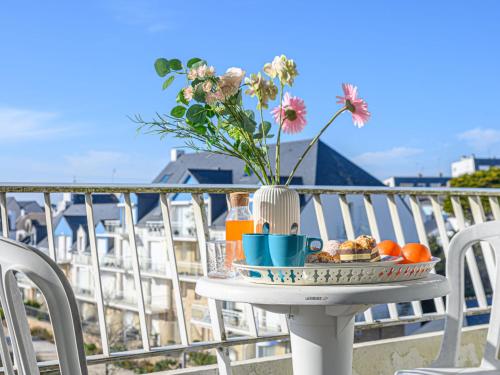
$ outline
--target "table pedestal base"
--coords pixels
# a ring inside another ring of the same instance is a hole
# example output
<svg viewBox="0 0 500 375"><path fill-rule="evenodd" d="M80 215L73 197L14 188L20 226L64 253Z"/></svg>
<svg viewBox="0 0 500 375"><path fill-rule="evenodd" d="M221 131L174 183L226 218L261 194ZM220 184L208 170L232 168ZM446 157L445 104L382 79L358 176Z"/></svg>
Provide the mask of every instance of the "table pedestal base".
<svg viewBox="0 0 500 375"><path fill-rule="evenodd" d="M354 318L356 313L363 311L369 307L368 305L355 305L351 306L301 306L288 308L289 325L292 351L293 375L352 375L352 363L354 332ZM274 312L286 312L281 308L260 305L267 310Z"/></svg>

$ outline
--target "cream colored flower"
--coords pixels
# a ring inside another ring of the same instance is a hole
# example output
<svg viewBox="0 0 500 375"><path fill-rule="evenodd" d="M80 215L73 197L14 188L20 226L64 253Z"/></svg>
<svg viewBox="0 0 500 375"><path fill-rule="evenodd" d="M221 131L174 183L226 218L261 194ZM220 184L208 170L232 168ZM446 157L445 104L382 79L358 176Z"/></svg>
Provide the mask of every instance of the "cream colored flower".
<svg viewBox="0 0 500 375"><path fill-rule="evenodd" d="M215 69L212 65L210 67L205 64L202 65L196 68L191 68L188 73L187 76L189 80L196 80L194 79L199 78L201 79L206 77L210 77L215 75Z"/></svg>
<svg viewBox="0 0 500 375"><path fill-rule="evenodd" d="M214 76L215 72L215 68L213 66L201 65L196 69L197 73L197 78L203 78L207 77Z"/></svg>
<svg viewBox="0 0 500 375"><path fill-rule="evenodd" d="M225 74L221 76L218 85L223 94L225 98L235 95L238 91L240 87L242 81L245 75L245 71L240 68L232 67L227 70Z"/></svg>
<svg viewBox="0 0 500 375"><path fill-rule="evenodd" d="M183 89L183 95L185 100L187 101L191 101L193 97L193 88L190 86L189 86Z"/></svg>
<svg viewBox="0 0 500 375"><path fill-rule="evenodd" d="M211 91L213 86L213 83L209 80L205 81L202 85L203 91L206 93Z"/></svg>
<svg viewBox="0 0 500 375"><path fill-rule="evenodd" d="M291 59L287 59L285 55L276 56L271 63L265 64L263 69L266 74L273 79L277 77L283 85L287 85L292 86L295 78L298 74L295 61Z"/></svg>
<svg viewBox="0 0 500 375"><path fill-rule="evenodd" d="M191 68L187 74L187 78L190 80L193 80L197 78L197 70L192 68L192 70Z"/></svg>
<svg viewBox="0 0 500 375"><path fill-rule="evenodd" d="M263 78L260 73L256 74L252 74L250 77L245 79L245 83L247 83L249 87L246 91L246 93L253 97L253 96L257 96L259 100L259 106L263 106L262 107L267 109L269 100L275 100L278 90L274 83Z"/></svg>

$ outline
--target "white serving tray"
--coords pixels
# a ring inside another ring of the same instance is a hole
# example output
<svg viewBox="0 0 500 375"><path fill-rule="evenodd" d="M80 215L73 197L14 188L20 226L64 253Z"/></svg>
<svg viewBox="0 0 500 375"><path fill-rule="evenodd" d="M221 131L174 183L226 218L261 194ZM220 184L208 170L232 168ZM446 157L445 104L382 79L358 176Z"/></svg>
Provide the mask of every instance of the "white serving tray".
<svg viewBox="0 0 500 375"><path fill-rule="evenodd" d="M276 267L247 265L244 261L234 261L234 267L248 282L263 284L286 285L349 285L382 283L412 280L424 278L441 259L434 257L429 262L406 264L399 264L402 258L386 259L380 262L324 263L310 263L303 267Z"/></svg>

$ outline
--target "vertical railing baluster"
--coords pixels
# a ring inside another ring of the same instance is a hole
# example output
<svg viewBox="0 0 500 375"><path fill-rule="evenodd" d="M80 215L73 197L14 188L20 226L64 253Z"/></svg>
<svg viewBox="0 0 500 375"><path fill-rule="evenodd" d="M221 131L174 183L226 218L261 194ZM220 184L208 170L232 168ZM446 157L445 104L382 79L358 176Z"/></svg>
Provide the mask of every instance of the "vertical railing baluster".
<svg viewBox="0 0 500 375"><path fill-rule="evenodd" d="M495 220L500 220L500 205L497 197L489 197L489 202L492 212L493 216Z"/></svg>
<svg viewBox="0 0 500 375"><path fill-rule="evenodd" d="M9 228L8 215L7 200L6 193L1 191L0 196L0 211L2 223L2 236L8 238L9 236Z"/></svg>
<svg viewBox="0 0 500 375"><path fill-rule="evenodd" d="M395 233L396 239L400 246L404 246L406 242L404 233L401 222L399 213L397 208L396 197L393 193L386 196L394 231ZM412 305L415 316L422 316L423 314L422 307L420 301L412 301Z"/></svg>
<svg viewBox="0 0 500 375"><path fill-rule="evenodd" d="M49 255L53 260L57 262L57 256L55 246L54 237L54 233L52 215L52 210L50 194L49 192L44 192L44 207L46 223L47 231L47 235Z"/></svg>
<svg viewBox="0 0 500 375"><path fill-rule="evenodd" d="M375 210L373 204L371 195L367 194L363 194L363 200L371 235L377 242L377 243L381 242L381 238L376 217ZM398 313L396 304L392 303L387 305L391 319L398 319ZM371 308L370 310L370 315L372 315ZM373 321L373 318L370 320Z"/></svg>
<svg viewBox="0 0 500 375"><path fill-rule="evenodd" d="M207 243L209 237L208 220L206 214L204 199L202 194L192 194L193 206L196 230L199 248L202 261L204 276L208 276ZM217 341L226 341L226 336L222 311L222 306L221 301L217 301L213 299L208 299L208 304L212 328L213 337ZM216 351L219 370L219 375L231 375L231 366L229 356L228 349L223 347L218 347Z"/></svg>
<svg viewBox="0 0 500 375"><path fill-rule="evenodd" d="M352 221L351 213L349 207L348 201L347 200L347 196L344 194L339 194L339 202L345 230L347 239L350 240L355 240L355 233ZM373 315L371 309L367 309L364 313L365 321L369 322L373 322Z"/></svg>
<svg viewBox="0 0 500 375"><path fill-rule="evenodd" d="M492 247L487 242L481 241L480 245L490 282L493 289L496 279L495 272L495 260ZM468 201L471 208L471 211L474 223L477 224L484 223L486 219L483 206L481 201L481 197L477 196L469 196Z"/></svg>
<svg viewBox="0 0 500 375"><path fill-rule="evenodd" d="M347 239L350 240L354 240L355 238L355 233L354 228L352 222L349 206L347 199L347 196L344 194L339 194L338 196L339 198L339 202L345 230Z"/></svg>
<svg viewBox="0 0 500 375"><path fill-rule="evenodd" d="M249 304L244 304L244 313L248 322L249 334L254 337L258 336L258 331L257 322L255 316L255 311L253 306ZM230 210L231 206L230 198L230 194L226 194L226 203L228 211Z"/></svg>
<svg viewBox="0 0 500 375"><path fill-rule="evenodd" d="M150 349L149 336L149 332L147 324L145 305L143 286L142 284L138 250L136 242L135 233L133 213L130 193L124 193L126 225L128 230L128 235L129 245L132 253L131 255L133 270L134 282L138 299L138 308L142 342L144 350L149 351Z"/></svg>
<svg viewBox="0 0 500 375"><path fill-rule="evenodd" d="M6 368L8 374L14 374L11 358L11 356L8 345L6 343L6 339L3 327L0 327L1 333L0 337L1 341L2 363ZM0 213L2 224L2 236L8 238L9 236L8 220L7 201L5 192L0 192ZM17 368L18 361L16 356L14 356L14 364Z"/></svg>
<svg viewBox="0 0 500 375"><path fill-rule="evenodd" d="M325 242L328 241L329 237L328 234L328 230L326 224L322 202L320 194L314 194L313 199L316 216L317 221L320 235L321 239Z"/></svg>
<svg viewBox="0 0 500 375"><path fill-rule="evenodd" d="M430 199L433 211L435 221L437 226L445 257L448 255L449 243L449 239L446 227L445 221L444 221L442 209L437 197L433 196L430 196Z"/></svg>
<svg viewBox="0 0 500 375"><path fill-rule="evenodd" d="M410 201L412 212L416 227L418 237L420 242L428 248L430 248L426 230L425 229L423 218L422 218L420 202L416 195L410 195ZM436 309L437 313L441 314L445 314L445 308L443 299L440 297L434 299ZM435 268L431 272L435 273Z"/></svg>
<svg viewBox="0 0 500 375"><path fill-rule="evenodd" d="M497 197L489 197L489 202L492 212L493 216L495 220L500 220L500 205Z"/></svg>
<svg viewBox="0 0 500 375"><path fill-rule="evenodd" d="M89 240L91 254L93 278L94 282L94 290L97 307L98 316L100 333L103 352L104 356L109 356L110 352L107 334L107 329L105 309L103 297L101 275L95 228L95 223L93 209L92 197L91 193L85 193L85 202Z"/></svg>
<svg viewBox="0 0 500 375"><path fill-rule="evenodd" d="M473 250L471 248L466 251L466 259L473 286L475 292L479 307L481 308L485 308L488 306L486 297L478 266L476 260ZM455 217L457 221L457 226L459 230L465 229L466 225L465 218L462 207L460 202L460 198L456 196L452 196L451 200Z"/></svg>
<svg viewBox="0 0 500 375"><path fill-rule="evenodd" d="M172 284L178 319L179 331L182 344L187 346L189 343L183 303L178 274L177 263L175 251L171 221L170 210L167 195L165 194L160 194L160 200L165 236L165 241L168 259L170 266Z"/></svg>
<svg viewBox="0 0 500 375"><path fill-rule="evenodd" d="M375 210L373 204L371 195L367 194L366 193L363 197L364 204L367 216L369 226L372 238L373 236L377 242L381 242L381 238L376 217Z"/></svg>

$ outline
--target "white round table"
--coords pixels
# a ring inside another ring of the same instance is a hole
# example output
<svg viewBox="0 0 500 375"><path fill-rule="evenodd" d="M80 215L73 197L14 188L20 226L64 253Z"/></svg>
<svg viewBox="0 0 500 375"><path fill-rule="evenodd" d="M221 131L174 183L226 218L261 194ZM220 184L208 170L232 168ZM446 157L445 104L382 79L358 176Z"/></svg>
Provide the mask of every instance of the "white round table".
<svg viewBox="0 0 500 375"><path fill-rule="evenodd" d="M247 303L271 312L288 314L294 375L352 375L352 356L354 333L354 316L375 304L396 303L430 299L447 295L450 289L447 279L441 275L431 274L419 280L378 284L318 286L285 286L256 284L250 283L239 277L231 279L213 279L205 277L198 280L195 292L204 297L220 300Z"/></svg>

